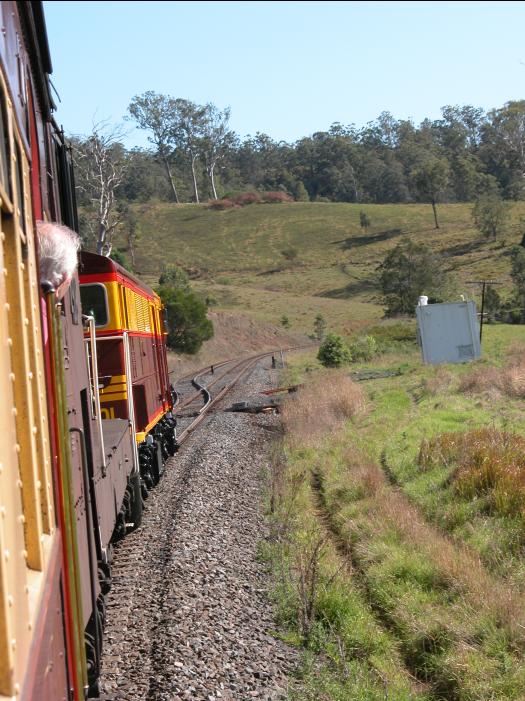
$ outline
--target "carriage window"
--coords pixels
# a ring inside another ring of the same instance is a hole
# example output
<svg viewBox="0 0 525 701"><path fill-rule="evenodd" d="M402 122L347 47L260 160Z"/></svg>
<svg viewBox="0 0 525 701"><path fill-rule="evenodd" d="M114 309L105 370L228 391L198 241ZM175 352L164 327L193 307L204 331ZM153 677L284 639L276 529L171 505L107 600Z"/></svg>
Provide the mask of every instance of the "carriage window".
<svg viewBox="0 0 525 701"><path fill-rule="evenodd" d="M106 292L104 285L100 284L84 284L80 286L80 294L83 313L95 317L95 326L99 327L107 325L109 320L108 308Z"/></svg>
<svg viewBox="0 0 525 701"><path fill-rule="evenodd" d="M16 180L16 185L18 201L19 215L19 219L22 229L26 228L26 222L25 201L23 183L23 167L20 149L18 144L15 140L16 164L15 172Z"/></svg>
<svg viewBox="0 0 525 701"><path fill-rule="evenodd" d="M7 116L5 110L5 104L3 99L0 99L0 180L6 195L10 198L12 197L10 183L8 167L9 141Z"/></svg>

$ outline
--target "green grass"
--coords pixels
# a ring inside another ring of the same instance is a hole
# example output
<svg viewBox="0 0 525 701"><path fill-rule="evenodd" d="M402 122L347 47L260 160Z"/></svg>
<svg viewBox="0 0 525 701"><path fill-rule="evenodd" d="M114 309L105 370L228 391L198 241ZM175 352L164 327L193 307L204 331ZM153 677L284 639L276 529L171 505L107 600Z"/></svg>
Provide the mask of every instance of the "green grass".
<svg viewBox="0 0 525 701"><path fill-rule="evenodd" d="M260 545L260 557L271 569L274 579L273 596L277 613L278 637L299 648L302 659L289 697L291 701L345 701L350 698L359 701L382 701L387 698L403 701L428 701L427 693L416 688L401 659L396 641L379 625L360 587L349 578L345 563L319 523L311 497L308 464L313 450L304 450L288 456L284 482L278 496L275 511L268 515L274 536ZM307 637L301 623L301 613L304 603L299 582L312 553L312 545L318 542L322 543L316 565L316 582L314 598L314 618ZM282 455L275 454L276 465L282 464Z"/></svg>
<svg viewBox="0 0 525 701"><path fill-rule="evenodd" d="M396 645L403 664L410 673L429 686L424 690L431 699L464 701L525 699L525 664L521 593L525 587L525 567L522 560L523 530L519 517L497 512L483 491L468 497L453 487L454 463L435 461L420 468L418 456L422 440L445 434L492 426L525 436L522 400L495 394L466 395L458 390L462 376L476 368L503 367L508 349L524 336L520 327L488 326L484 329L484 359L474 364L422 367L418 350L410 343L408 330L391 328L388 352L360 368L402 368L402 375L363 382L369 398L368 410L347 423L343 430L315 446L288 452L290 462L318 475L322 508L337 548L342 548L351 560L353 585L377 624ZM307 382L316 372L316 362L304 352L297 363L291 363L286 372L297 382ZM339 679L337 670L319 688L319 698L345 698L330 687ZM303 501L300 509L312 509ZM303 698L316 698L313 691Z"/></svg>

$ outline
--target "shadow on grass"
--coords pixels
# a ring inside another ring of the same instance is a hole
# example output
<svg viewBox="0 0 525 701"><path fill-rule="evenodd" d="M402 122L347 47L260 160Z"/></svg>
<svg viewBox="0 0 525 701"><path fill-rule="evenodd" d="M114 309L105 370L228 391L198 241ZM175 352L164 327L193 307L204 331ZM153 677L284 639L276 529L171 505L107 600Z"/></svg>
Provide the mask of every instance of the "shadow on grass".
<svg viewBox="0 0 525 701"><path fill-rule="evenodd" d="M342 244L341 247L344 251L352 248L364 246L385 241L399 236L403 234L402 229L395 228L397 229L390 229L372 234L350 237L340 241L333 242L333 244Z"/></svg>
<svg viewBox="0 0 525 701"><path fill-rule="evenodd" d="M357 280L349 283L343 287L330 290L320 293L314 296L335 299L347 299L357 294L365 292L378 291L378 284L374 280L368 279L364 279L362 280Z"/></svg>
<svg viewBox="0 0 525 701"><path fill-rule="evenodd" d="M487 241L478 239L474 241L468 242L462 242L444 249L443 248L441 255L445 257L449 257L462 256L467 254L478 250L486 245Z"/></svg>

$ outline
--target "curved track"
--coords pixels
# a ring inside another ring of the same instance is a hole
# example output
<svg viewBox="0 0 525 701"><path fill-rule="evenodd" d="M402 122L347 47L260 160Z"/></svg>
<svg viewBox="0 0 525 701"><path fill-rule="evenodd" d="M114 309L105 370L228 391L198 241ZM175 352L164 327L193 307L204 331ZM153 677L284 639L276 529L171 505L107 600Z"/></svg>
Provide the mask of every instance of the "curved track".
<svg viewBox="0 0 525 701"><path fill-rule="evenodd" d="M180 446L197 427L218 401L228 393L243 376L247 372L260 360L266 357L277 355L280 351L275 350L261 353L247 358L227 360L204 368L192 374L181 377L176 384L176 391L178 401L174 412L177 419L177 442ZM296 349L286 349L287 351Z"/></svg>

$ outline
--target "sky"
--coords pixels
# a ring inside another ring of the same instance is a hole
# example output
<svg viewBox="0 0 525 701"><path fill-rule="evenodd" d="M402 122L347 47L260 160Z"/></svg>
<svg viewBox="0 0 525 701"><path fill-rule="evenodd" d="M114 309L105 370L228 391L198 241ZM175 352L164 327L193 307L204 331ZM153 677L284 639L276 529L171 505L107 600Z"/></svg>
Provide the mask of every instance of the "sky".
<svg viewBox="0 0 525 701"><path fill-rule="evenodd" d="M334 122L361 127L387 110L397 119L438 119L441 106L470 104L488 110L525 97L525 2L426 2L246 1L142 2L54 1L43 2L53 69L52 82L58 94L56 118L68 134L89 134L94 122L122 123L132 97L150 90L201 104L211 102L221 109L231 107L230 126L242 137L262 132L277 140L291 142L328 128ZM126 122L125 146L147 146L147 135Z"/></svg>

